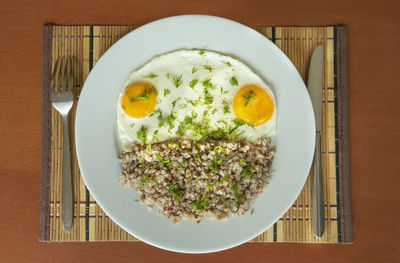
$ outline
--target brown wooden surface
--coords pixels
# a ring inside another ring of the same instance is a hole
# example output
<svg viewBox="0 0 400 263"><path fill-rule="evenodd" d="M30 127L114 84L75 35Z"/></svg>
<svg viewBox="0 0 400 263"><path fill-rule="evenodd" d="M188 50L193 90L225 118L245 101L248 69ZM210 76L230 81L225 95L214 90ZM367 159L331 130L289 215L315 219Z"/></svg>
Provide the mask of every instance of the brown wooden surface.
<svg viewBox="0 0 400 263"><path fill-rule="evenodd" d="M392 262L400 260L400 210L399 180L400 112L400 48L400 3L396 1L321 1L262 1L195 1L189 2L172 0L166 1L97 1L8 1L2 0L0 4L0 51L0 106L1 126L0 177L0 262L58 262L110 262L312 262ZM158 18L182 13L204 13L227 17L249 25L325 25L343 23L349 26L350 112L350 124L353 219L355 244L351 245L269 244L246 244L227 251L206 255L185 255L164 251L142 243L73 243L51 244L38 242L39 197L41 157L41 32L43 23L52 22L59 24L142 24Z"/></svg>

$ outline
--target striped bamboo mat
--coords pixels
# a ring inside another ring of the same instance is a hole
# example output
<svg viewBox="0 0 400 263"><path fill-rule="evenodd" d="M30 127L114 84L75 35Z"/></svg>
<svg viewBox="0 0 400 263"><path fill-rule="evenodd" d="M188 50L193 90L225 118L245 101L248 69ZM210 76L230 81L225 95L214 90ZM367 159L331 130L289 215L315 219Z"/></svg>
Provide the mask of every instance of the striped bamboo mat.
<svg viewBox="0 0 400 263"><path fill-rule="evenodd" d="M347 103L346 29L342 27L330 27L255 27L255 29L271 40L289 57L305 81L308 74L308 67L312 51L319 44L325 45L325 64L324 113L322 154L325 202L325 233L322 239L317 239L313 236L311 221L311 175L308 179L298 199L276 224L251 242L293 242L316 243L352 243L350 188L348 164ZM64 233L61 216L61 173L62 151L62 132L60 115L51 107L49 100L49 92L50 72L58 56L71 55L75 57L75 83L78 88L74 100L78 100L81 88L91 69L106 50L123 36L134 29L134 26L58 26L48 25L44 27L43 41L43 159L40 234L39 240L54 242L87 241L138 241L119 227L103 212L86 188L80 173L75 153L73 153L74 222L71 233ZM71 115L71 131L74 131L74 120L77 102L75 103ZM75 141L72 134L71 142Z"/></svg>

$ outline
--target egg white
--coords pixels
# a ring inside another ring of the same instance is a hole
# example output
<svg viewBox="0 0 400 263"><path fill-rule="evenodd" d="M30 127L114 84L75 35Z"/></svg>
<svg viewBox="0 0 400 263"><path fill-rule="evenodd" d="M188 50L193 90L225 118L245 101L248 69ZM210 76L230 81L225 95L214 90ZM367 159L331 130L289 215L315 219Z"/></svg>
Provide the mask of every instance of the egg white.
<svg viewBox="0 0 400 263"><path fill-rule="evenodd" d="M217 87L209 92L214 97L208 116L211 128L221 126L218 120L224 120L228 122L236 119L232 105L233 98L238 90L243 86L252 84L263 88L274 101L274 111L271 118L265 123L253 128L247 125L241 126L242 138L253 141L263 137L272 137L276 132L276 105L274 96L269 86L244 63L234 58L211 51L187 50L178 50L155 57L139 69L129 74L119 95L117 105L117 130L123 151L131 151L132 144L141 142L137 137L137 133L143 125L147 130L147 143L159 142L179 137L176 133L178 126L184 119L193 112L197 113L197 120L201 120L207 108L205 104L194 106L185 100L195 100L203 97L203 81L210 79L211 83ZM155 110L160 109L165 117L173 110L176 117L174 129L164 126L159 128L158 114L137 119L128 116L121 107L121 101L127 87L131 84L140 81L151 82L158 92ZM181 85L176 89L171 78L181 76ZM223 114L223 100L229 103L230 113ZM231 85L230 79L234 76L239 84L235 86ZM195 78L198 82L193 89L188 84ZM146 78L150 73L158 76L152 79ZM171 90L168 95L164 96L164 89ZM172 102L176 100L180 98L173 109ZM204 67L213 67L211 72ZM218 109L215 113L211 114L214 109ZM158 129L157 135L153 134ZM224 92L221 94L221 86ZM185 136L191 138L190 134Z"/></svg>

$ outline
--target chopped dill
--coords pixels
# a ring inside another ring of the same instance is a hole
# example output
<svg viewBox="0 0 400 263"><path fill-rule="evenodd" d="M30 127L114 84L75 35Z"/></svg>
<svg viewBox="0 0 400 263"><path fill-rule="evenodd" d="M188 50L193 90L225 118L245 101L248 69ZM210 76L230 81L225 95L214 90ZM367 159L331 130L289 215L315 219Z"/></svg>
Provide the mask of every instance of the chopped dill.
<svg viewBox="0 0 400 263"><path fill-rule="evenodd" d="M232 187L231 188L232 192L234 193L235 201L237 205L237 209L236 212L238 211L242 200L244 199L239 191L238 186L238 182Z"/></svg>
<svg viewBox="0 0 400 263"><path fill-rule="evenodd" d="M204 67L203 65L204 69L209 70L207 71L212 72L212 67L208 65L204 65Z"/></svg>
<svg viewBox="0 0 400 263"><path fill-rule="evenodd" d="M230 80L230 84L233 86L238 86L238 82L236 78L234 77L233 76Z"/></svg>
<svg viewBox="0 0 400 263"><path fill-rule="evenodd" d="M143 125L139 131L137 131L137 138L145 143L147 139L147 134L146 136L147 129L147 127L146 129Z"/></svg>
<svg viewBox="0 0 400 263"><path fill-rule="evenodd" d="M179 76L171 76L168 72L167 77L169 79L170 79L174 86L177 88L182 84L182 74Z"/></svg>
<svg viewBox="0 0 400 263"><path fill-rule="evenodd" d="M151 73L143 77L151 79L153 79L159 76L153 73Z"/></svg>
<svg viewBox="0 0 400 263"><path fill-rule="evenodd" d="M244 99L244 105L245 107L249 104L250 100L256 96L256 95L253 90L251 90L247 93L242 95L242 96Z"/></svg>
<svg viewBox="0 0 400 263"><path fill-rule="evenodd" d="M198 80L197 79L193 79L189 84L189 85L193 90L194 88L194 87L198 82Z"/></svg>
<svg viewBox="0 0 400 263"><path fill-rule="evenodd" d="M173 183L172 182L169 186L169 191L173 197L177 199L180 202L184 201L183 200L183 195L184 193L177 184Z"/></svg>
<svg viewBox="0 0 400 263"><path fill-rule="evenodd" d="M231 112L230 109L230 108L227 101L225 100L223 100L222 104L223 102L223 110L224 114L227 114Z"/></svg>
<svg viewBox="0 0 400 263"><path fill-rule="evenodd" d="M210 199L209 197L205 197L203 193L202 192L202 197L197 201L192 203L192 207L193 205L194 207L197 211L201 213L202 211L203 213L203 209L204 209L209 205Z"/></svg>

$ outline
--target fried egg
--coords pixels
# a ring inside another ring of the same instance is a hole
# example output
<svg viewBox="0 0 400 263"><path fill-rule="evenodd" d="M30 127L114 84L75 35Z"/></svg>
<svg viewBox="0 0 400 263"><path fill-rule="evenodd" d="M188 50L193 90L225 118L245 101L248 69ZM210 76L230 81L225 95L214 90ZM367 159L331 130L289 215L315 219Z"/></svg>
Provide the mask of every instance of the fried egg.
<svg viewBox="0 0 400 263"><path fill-rule="evenodd" d="M244 63L232 57L211 51L197 50L178 50L155 57L140 68L130 73L118 97L117 106L117 132L124 151L131 151L134 143L149 143L160 142L180 137L198 140L207 138L214 139L244 139L253 141L263 137L270 137L276 133L276 105L273 93L268 85Z"/></svg>

